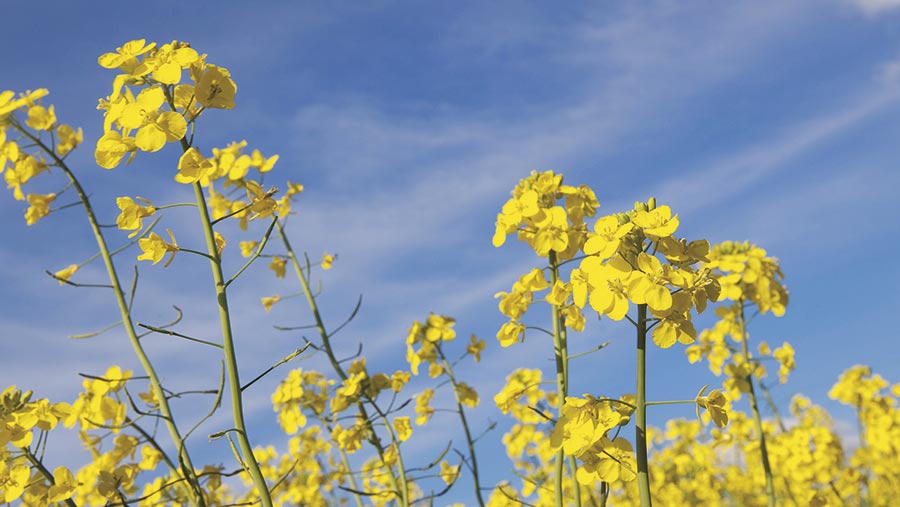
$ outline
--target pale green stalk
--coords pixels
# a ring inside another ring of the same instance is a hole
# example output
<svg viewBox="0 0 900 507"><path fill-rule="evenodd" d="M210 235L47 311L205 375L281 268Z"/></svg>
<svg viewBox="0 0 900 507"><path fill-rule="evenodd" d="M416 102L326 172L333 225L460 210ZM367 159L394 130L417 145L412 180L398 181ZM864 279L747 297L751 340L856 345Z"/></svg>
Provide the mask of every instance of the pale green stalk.
<svg viewBox="0 0 900 507"><path fill-rule="evenodd" d="M636 458L638 471L637 478L641 507L652 507L648 466L647 449L646 402L646 341L648 328L647 323L647 304L638 304L637 333L637 364L635 420L636 432Z"/></svg>
<svg viewBox="0 0 900 507"><path fill-rule="evenodd" d="M258 490L262 507L272 507L273 504L268 486L253 452L247 431L244 416L242 393L227 296L226 281L223 275L222 268L209 213L202 187L198 181L193 185L199 211L216 292L216 298L220 319L227 376L232 405L232 415L241 455L242 464L249 473L254 484ZM184 151L188 149L186 141L182 140Z"/></svg>
<svg viewBox="0 0 900 507"><path fill-rule="evenodd" d="M557 417L561 417L565 399L568 394L568 370L569 362L567 346L567 336L565 327L561 321L560 309L558 305L551 305L553 325L554 347L557 383L558 403ZM561 447L556 456L555 469L555 507L564 507L563 494L564 490L563 485L565 473L565 454ZM552 250L549 253L549 260L551 275L551 287L554 286L559 277L556 252ZM579 493L576 498L578 507L582 506Z"/></svg>
<svg viewBox="0 0 900 507"><path fill-rule="evenodd" d="M148 377L150 388L159 404L160 413L179 455L179 460L182 464L182 474L190 485L191 494L198 506L205 507L205 500L183 439L171 411L166 394L163 389L158 376L138 337L122 287L107 244L87 194L67 164L39 139L16 123L12 123L16 129L31 140L45 152L66 175L75 189L84 208L107 272L119 310L123 325L136 356Z"/></svg>
<svg viewBox="0 0 900 507"><path fill-rule="evenodd" d="M484 502L481 491L480 478L474 445L474 443L463 407L457 394L457 386L458 384L452 371L452 367L440 347L437 350L441 357L446 372L454 388L454 392L459 416L464 430L468 450L471 462L471 469L476 497L478 502L479 506L484 507Z"/></svg>

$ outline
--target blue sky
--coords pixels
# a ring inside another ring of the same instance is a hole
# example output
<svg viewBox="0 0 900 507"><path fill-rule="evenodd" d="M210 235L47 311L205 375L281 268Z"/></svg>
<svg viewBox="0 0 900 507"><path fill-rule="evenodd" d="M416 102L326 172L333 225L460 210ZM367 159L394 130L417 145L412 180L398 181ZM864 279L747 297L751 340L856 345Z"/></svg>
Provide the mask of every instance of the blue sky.
<svg viewBox="0 0 900 507"><path fill-rule="evenodd" d="M475 418L504 421L490 401L514 367L550 368L551 345L536 334L515 348L501 349L493 337L503 320L492 297L539 261L523 246L491 247L494 217L517 181L533 170L563 171L567 184L591 184L602 204L601 213L614 213L652 195L680 214L682 235L713 241L749 239L780 258L792 299L785 318L757 318L750 333L775 345L789 340L797 351L798 371L774 395L783 406L798 391L831 409L840 422L853 417L826 398L839 372L855 364L868 364L894 382L900 381L893 319L899 306L900 267L892 260L900 235L897 161L900 157L900 3L895 0L835 0L784 2L713 2L533 3L491 2L343 4L300 2L190 4L160 1L138 12L119 4L5 2L3 40L1 89L49 88L60 120L84 128L86 144L70 157L106 223L114 220L116 195L141 195L159 203L191 200L188 189L171 182L178 150L139 155L133 164L107 172L93 165L92 146L103 128L95 100L108 94L114 74L97 66L96 57L136 37L161 42L184 40L232 72L239 89L234 111L215 111L201 120L196 144L206 153L235 139L281 158L271 177L302 182L307 188L288 227L295 246L317 256L326 250L340 254L335 269L323 276L322 307L335 325L351 310L359 293L365 295L362 313L340 337L348 354L362 341L371 371L397 369L408 325L432 311L454 316L462 339L473 333L489 342L481 365L460 372L468 382L479 385L483 403ZM112 363L136 367L123 333L114 330L92 340L68 340L67 335L97 329L117 319L111 296L100 290L61 288L42 273L88 258L94 249L84 217L73 209L56 213L29 229L23 222L24 206L9 196L0 199L0 286L0 384L17 384L57 400L72 399L81 385L74 372L99 373ZM236 286L232 298L244 377L250 377L296 347L299 336L272 331L271 324L298 325L309 321L300 299L280 304L267 316L258 298L295 290L289 281L275 280L262 264ZM168 270L142 265L137 320L160 324L170 319L172 303L187 311L182 331L214 337L217 329L206 262L180 253ZM627 327L602 324L572 341L577 350L610 340L610 347L575 364L574 392L617 394L633 391L633 339ZM649 397L656 399L686 398L714 379L704 366L688 364L680 347L650 351ZM208 382L218 363L214 353L159 337L149 347L172 385L187 388ZM261 443L278 444L268 397L284 370L260 386L248 405ZM183 245L200 240L190 212L178 211L165 218ZM226 447L199 439L196 446L211 461L229 460ZM691 407L651 411L651 423L694 413ZM454 437L454 420L441 416L428 432ZM501 453L498 433L483 442L485 455ZM43 176L32 191L54 191L59 180ZM79 274L100 281L99 264ZM133 257L122 256L119 269L128 274ZM228 423L224 416L210 425L209 433ZM204 410L185 402L186 414ZM498 471L488 483L509 476ZM230 265L241 265L234 249Z"/></svg>

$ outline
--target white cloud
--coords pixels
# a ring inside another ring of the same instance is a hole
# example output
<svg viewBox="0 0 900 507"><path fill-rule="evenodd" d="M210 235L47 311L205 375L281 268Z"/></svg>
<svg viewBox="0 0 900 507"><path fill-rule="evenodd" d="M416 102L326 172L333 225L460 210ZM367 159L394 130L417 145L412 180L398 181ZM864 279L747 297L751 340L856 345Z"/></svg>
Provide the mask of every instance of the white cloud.
<svg viewBox="0 0 900 507"><path fill-rule="evenodd" d="M875 15L888 12L900 7L900 0L847 0L862 10L869 15Z"/></svg>

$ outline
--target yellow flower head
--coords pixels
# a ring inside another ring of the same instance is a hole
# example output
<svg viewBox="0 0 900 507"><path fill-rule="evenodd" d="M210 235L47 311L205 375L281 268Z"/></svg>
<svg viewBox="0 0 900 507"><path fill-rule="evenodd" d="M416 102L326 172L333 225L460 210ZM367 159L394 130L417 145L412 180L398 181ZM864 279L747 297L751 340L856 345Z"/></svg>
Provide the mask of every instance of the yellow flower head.
<svg viewBox="0 0 900 507"><path fill-rule="evenodd" d="M209 160L202 156L197 148L193 147L183 153L178 162L178 173L175 177L175 181L184 184L190 184L199 181L213 168L213 164Z"/></svg>
<svg viewBox="0 0 900 507"><path fill-rule="evenodd" d="M79 267L77 264L72 264L67 267L61 270L54 273L54 277L59 280L59 285L63 285L65 282L69 281L71 277L78 271Z"/></svg>
<svg viewBox="0 0 900 507"><path fill-rule="evenodd" d="M274 304L275 304L281 300L280 296L276 295L269 297L264 297L261 299L262 303L265 308L266 312L269 312Z"/></svg>
<svg viewBox="0 0 900 507"><path fill-rule="evenodd" d="M192 68L191 74L195 81L195 94L198 101L204 108L211 108L232 109L235 105L236 86L227 69L208 64L195 71L196 66Z"/></svg>
<svg viewBox="0 0 900 507"><path fill-rule="evenodd" d="M167 267L173 261L175 253L180 250L170 229L166 229L172 243L165 242L159 235L154 232L150 234L148 238L141 238L138 243L143 252L138 258L138 260L151 260L154 265L158 263L168 252L172 255L163 267Z"/></svg>
<svg viewBox="0 0 900 507"><path fill-rule="evenodd" d="M134 231L127 237L131 238L138 234L143 227L142 220L155 214L156 210L151 202L138 196L136 199L146 205L141 205L135 202L132 198L126 196L116 198L117 207L121 210L116 222L119 229Z"/></svg>
<svg viewBox="0 0 900 507"><path fill-rule="evenodd" d="M27 194L27 200L30 205L25 214L26 224L30 226L49 214L50 211L49 206L56 198L56 193L52 193L48 194Z"/></svg>

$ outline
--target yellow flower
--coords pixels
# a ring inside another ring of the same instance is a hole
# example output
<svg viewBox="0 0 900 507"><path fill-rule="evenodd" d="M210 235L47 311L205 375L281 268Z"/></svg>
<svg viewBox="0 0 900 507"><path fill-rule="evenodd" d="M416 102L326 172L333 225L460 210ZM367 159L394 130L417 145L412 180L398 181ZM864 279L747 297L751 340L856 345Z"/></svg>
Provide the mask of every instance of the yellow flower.
<svg viewBox="0 0 900 507"><path fill-rule="evenodd" d="M236 93L236 85L231 78L228 70L222 67L218 67L214 65L205 65L201 70L199 69L195 72L193 67L191 73L196 82L195 87L195 94L198 102L205 108L211 108L232 109L235 105L234 101Z"/></svg>
<svg viewBox="0 0 900 507"><path fill-rule="evenodd" d="M556 306L560 306L564 305L572 291L570 284L566 283L559 279L557 279L554 284L552 290L544 297L549 304Z"/></svg>
<svg viewBox="0 0 900 507"><path fill-rule="evenodd" d="M57 141L56 150L57 154L63 157L83 142L83 132L81 128L76 131L70 125L61 125L56 129Z"/></svg>
<svg viewBox="0 0 900 507"><path fill-rule="evenodd" d="M322 260L320 264L323 270L328 270L332 268L333 263L337 256L326 252L323 255Z"/></svg>
<svg viewBox="0 0 900 507"><path fill-rule="evenodd" d="M180 183L187 184L193 183L198 181L205 176L213 168L213 164L209 160L202 156L197 148L193 147L182 154L178 163L178 168L179 172L175 177L175 181Z"/></svg>
<svg viewBox="0 0 900 507"><path fill-rule="evenodd" d="M30 107L27 114L26 125L36 130L50 130L57 119L52 104L48 109L40 105L35 105Z"/></svg>
<svg viewBox="0 0 900 507"><path fill-rule="evenodd" d="M126 154L131 154L126 164L131 162L137 149L134 137L123 137L118 131L110 130L105 133L97 142L95 150L95 160L98 165L106 169L111 169L117 167Z"/></svg>
<svg viewBox="0 0 900 507"><path fill-rule="evenodd" d="M284 278L286 273L286 259L279 256L274 256L268 268L275 272L276 278Z"/></svg>
<svg viewBox="0 0 900 507"><path fill-rule="evenodd" d="M779 382L783 384L787 381L787 377L790 371L794 370L796 366L795 359L794 360L795 351L789 343L785 342L782 347L780 347L773 352L773 357L780 362L779 375Z"/></svg>
<svg viewBox="0 0 900 507"><path fill-rule="evenodd" d="M24 491L30 476L30 467L21 463L16 464L9 468L6 461L0 461L0 487L4 492L4 503L10 503L19 498Z"/></svg>
<svg viewBox="0 0 900 507"><path fill-rule="evenodd" d="M56 198L56 193L52 193L48 194L27 194L27 200L30 205L25 214L26 224L30 226L49 214L50 211L49 206Z"/></svg>
<svg viewBox="0 0 900 507"><path fill-rule="evenodd" d="M52 503L59 502L69 499L75 492L79 484L71 472L65 467L60 466L55 469L53 473L53 484L49 487L47 501Z"/></svg>
<svg viewBox="0 0 900 507"><path fill-rule="evenodd" d="M171 230L167 229L167 232L172 242L168 243L162 239L159 235L154 232L150 234L148 238L141 238L138 243L143 252L138 258L138 260L151 260L154 265L158 263L168 252L172 255L163 267L168 267L174 258L175 254L179 249Z"/></svg>
<svg viewBox="0 0 900 507"><path fill-rule="evenodd" d="M143 227L142 220L155 214L156 209L151 202L139 196L136 199L146 204L146 207L136 203L132 198L126 196L116 198L117 205L121 210L116 222L119 229L124 230L130 230L134 231L127 237L131 238L138 234Z"/></svg>
<svg viewBox="0 0 900 507"><path fill-rule="evenodd" d="M279 158L277 154L267 158L265 158L259 150L254 149L251 155L251 159L250 166L258 169L260 173L265 173L271 171ZM301 190L302 192L302 185Z"/></svg>
<svg viewBox="0 0 900 507"><path fill-rule="evenodd" d="M15 161L15 165L4 173L4 178L7 184L7 188L12 189L15 200L25 200L25 197L21 190L21 185L23 185L42 172L49 171L47 164L43 159L34 157L30 155L21 156Z"/></svg>
<svg viewBox="0 0 900 507"><path fill-rule="evenodd" d="M15 94L11 91L6 91L0 92L0 118L9 113L24 106L29 106L33 105L35 101L45 96L49 93L47 89L40 89L33 91L27 91L19 95L19 98L14 100Z"/></svg>
<svg viewBox="0 0 900 507"><path fill-rule="evenodd" d="M480 354L485 349L486 343L482 340L478 340L473 333L470 338L470 342L467 346L466 353L471 354L474 358L476 363L480 361Z"/></svg>
<svg viewBox="0 0 900 507"><path fill-rule="evenodd" d="M583 260L579 268L587 277L589 285L593 287L588 300L591 307L601 315L605 314L614 320L622 320L629 310L629 303L626 294L626 287L632 275L631 267L620 257L614 257L605 263L601 263L598 257L590 256Z"/></svg>
<svg viewBox="0 0 900 507"><path fill-rule="evenodd" d="M258 245L258 241L241 241L239 244L240 249L243 257L249 257L253 255Z"/></svg>
<svg viewBox="0 0 900 507"><path fill-rule="evenodd" d="M698 408L705 408L716 425L721 428L725 427L728 421L727 406L728 401L723 392L717 389L710 392L707 396L702 396L706 388L705 386L698 395L696 401Z"/></svg>
<svg viewBox="0 0 900 507"><path fill-rule="evenodd" d="M251 203L248 212L256 213L249 219L265 218L273 215L278 207L277 203L272 197L277 190L273 187L268 191L264 191L258 182L251 180L246 180L246 186L247 196Z"/></svg>
<svg viewBox="0 0 900 507"><path fill-rule="evenodd" d="M137 57L146 53L155 48L156 43L145 44L145 39L138 39L127 42L121 47L117 48L115 53L106 53L98 57L98 63L102 68L113 69L118 68L127 72L131 69L133 70L138 64Z"/></svg>
<svg viewBox="0 0 900 507"><path fill-rule="evenodd" d="M645 234L662 238L670 236L676 231L679 225L678 215L672 216L671 209L667 206L663 205L656 208L651 211L640 210L636 211L632 220L634 224L641 228Z"/></svg>
<svg viewBox="0 0 900 507"><path fill-rule="evenodd" d="M531 239L530 244L537 254L543 257L547 257L551 250L558 252L563 252L567 247L569 243L567 231L568 231L569 225L565 209L559 206L555 206L549 209L542 209L534 218L535 223L537 230Z"/></svg>
<svg viewBox="0 0 900 507"><path fill-rule="evenodd" d="M427 388L416 397L416 404L415 411L417 415L416 422L417 425L422 425L426 424L433 414L435 409L430 406L430 402L433 397L434 393L433 389Z"/></svg>
<svg viewBox="0 0 900 507"><path fill-rule="evenodd" d="M524 338L525 329L524 325L514 320L504 323L496 336L502 347L508 347L520 341Z"/></svg>
<svg viewBox="0 0 900 507"><path fill-rule="evenodd" d="M411 373L403 371L398 370L393 373L390 379L391 383L391 389L396 393L400 392L405 384L408 383L411 377Z"/></svg>
<svg viewBox="0 0 900 507"><path fill-rule="evenodd" d="M67 267L54 273L54 275L59 281L59 285L63 285L65 282L70 280L71 276L75 274L78 271L79 267L77 264L72 264Z"/></svg>
<svg viewBox="0 0 900 507"><path fill-rule="evenodd" d="M404 442L409 439L412 433L412 429L409 416L400 416L395 419L393 423L394 430L396 431L398 440L401 442Z"/></svg>
<svg viewBox="0 0 900 507"><path fill-rule="evenodd" d="M456 393L458 401L463 405L473 408L477 407L479 403L479 396L476 390L467 384L462 382L461 382L456 385Z"/></svg>
<svg viewBox="0 0 900 507"><path fill-rule="evenodd" d="M294 183L287 181L288 188L285 194L289 197L293 197L291 196L302 193L304 189L303 185L299 183Z"/></svg>
<svg viewBox="0 0 900 507"><path fill-rule="evenodd" d="M442 461L441 466L440 475L444 482L449 485L453 484L457 477L460 469L460 465L450 466L446 461Z"/></svg>
<svg viewBox="0 0 900 507"><path fill-rule="evenodd" d="M606 216L597 220L594 227L595 233L588 235L588 238L583 247L584 253L590 255L597 255L601 260L605 260L615 254L621 242L621 239L632 230L633 224L630 222L620 225L616 216Z"/></svg>
<svg viewBox="0 0 900 507"><path fill-rule="evenodd" d="M280 296L276 295L269 297L264 297L261 299L262 303L265 308L266 312L269 312L274 304L275 304L281 300Z"/></svg>
<svg viewBox="0 0 900 507"><path fill-rule="evenodd" d="M221 256L221 254L227 244L226 240L222 234L217 231L214 234L215 245L217 251L217 255Z"/></svg>

